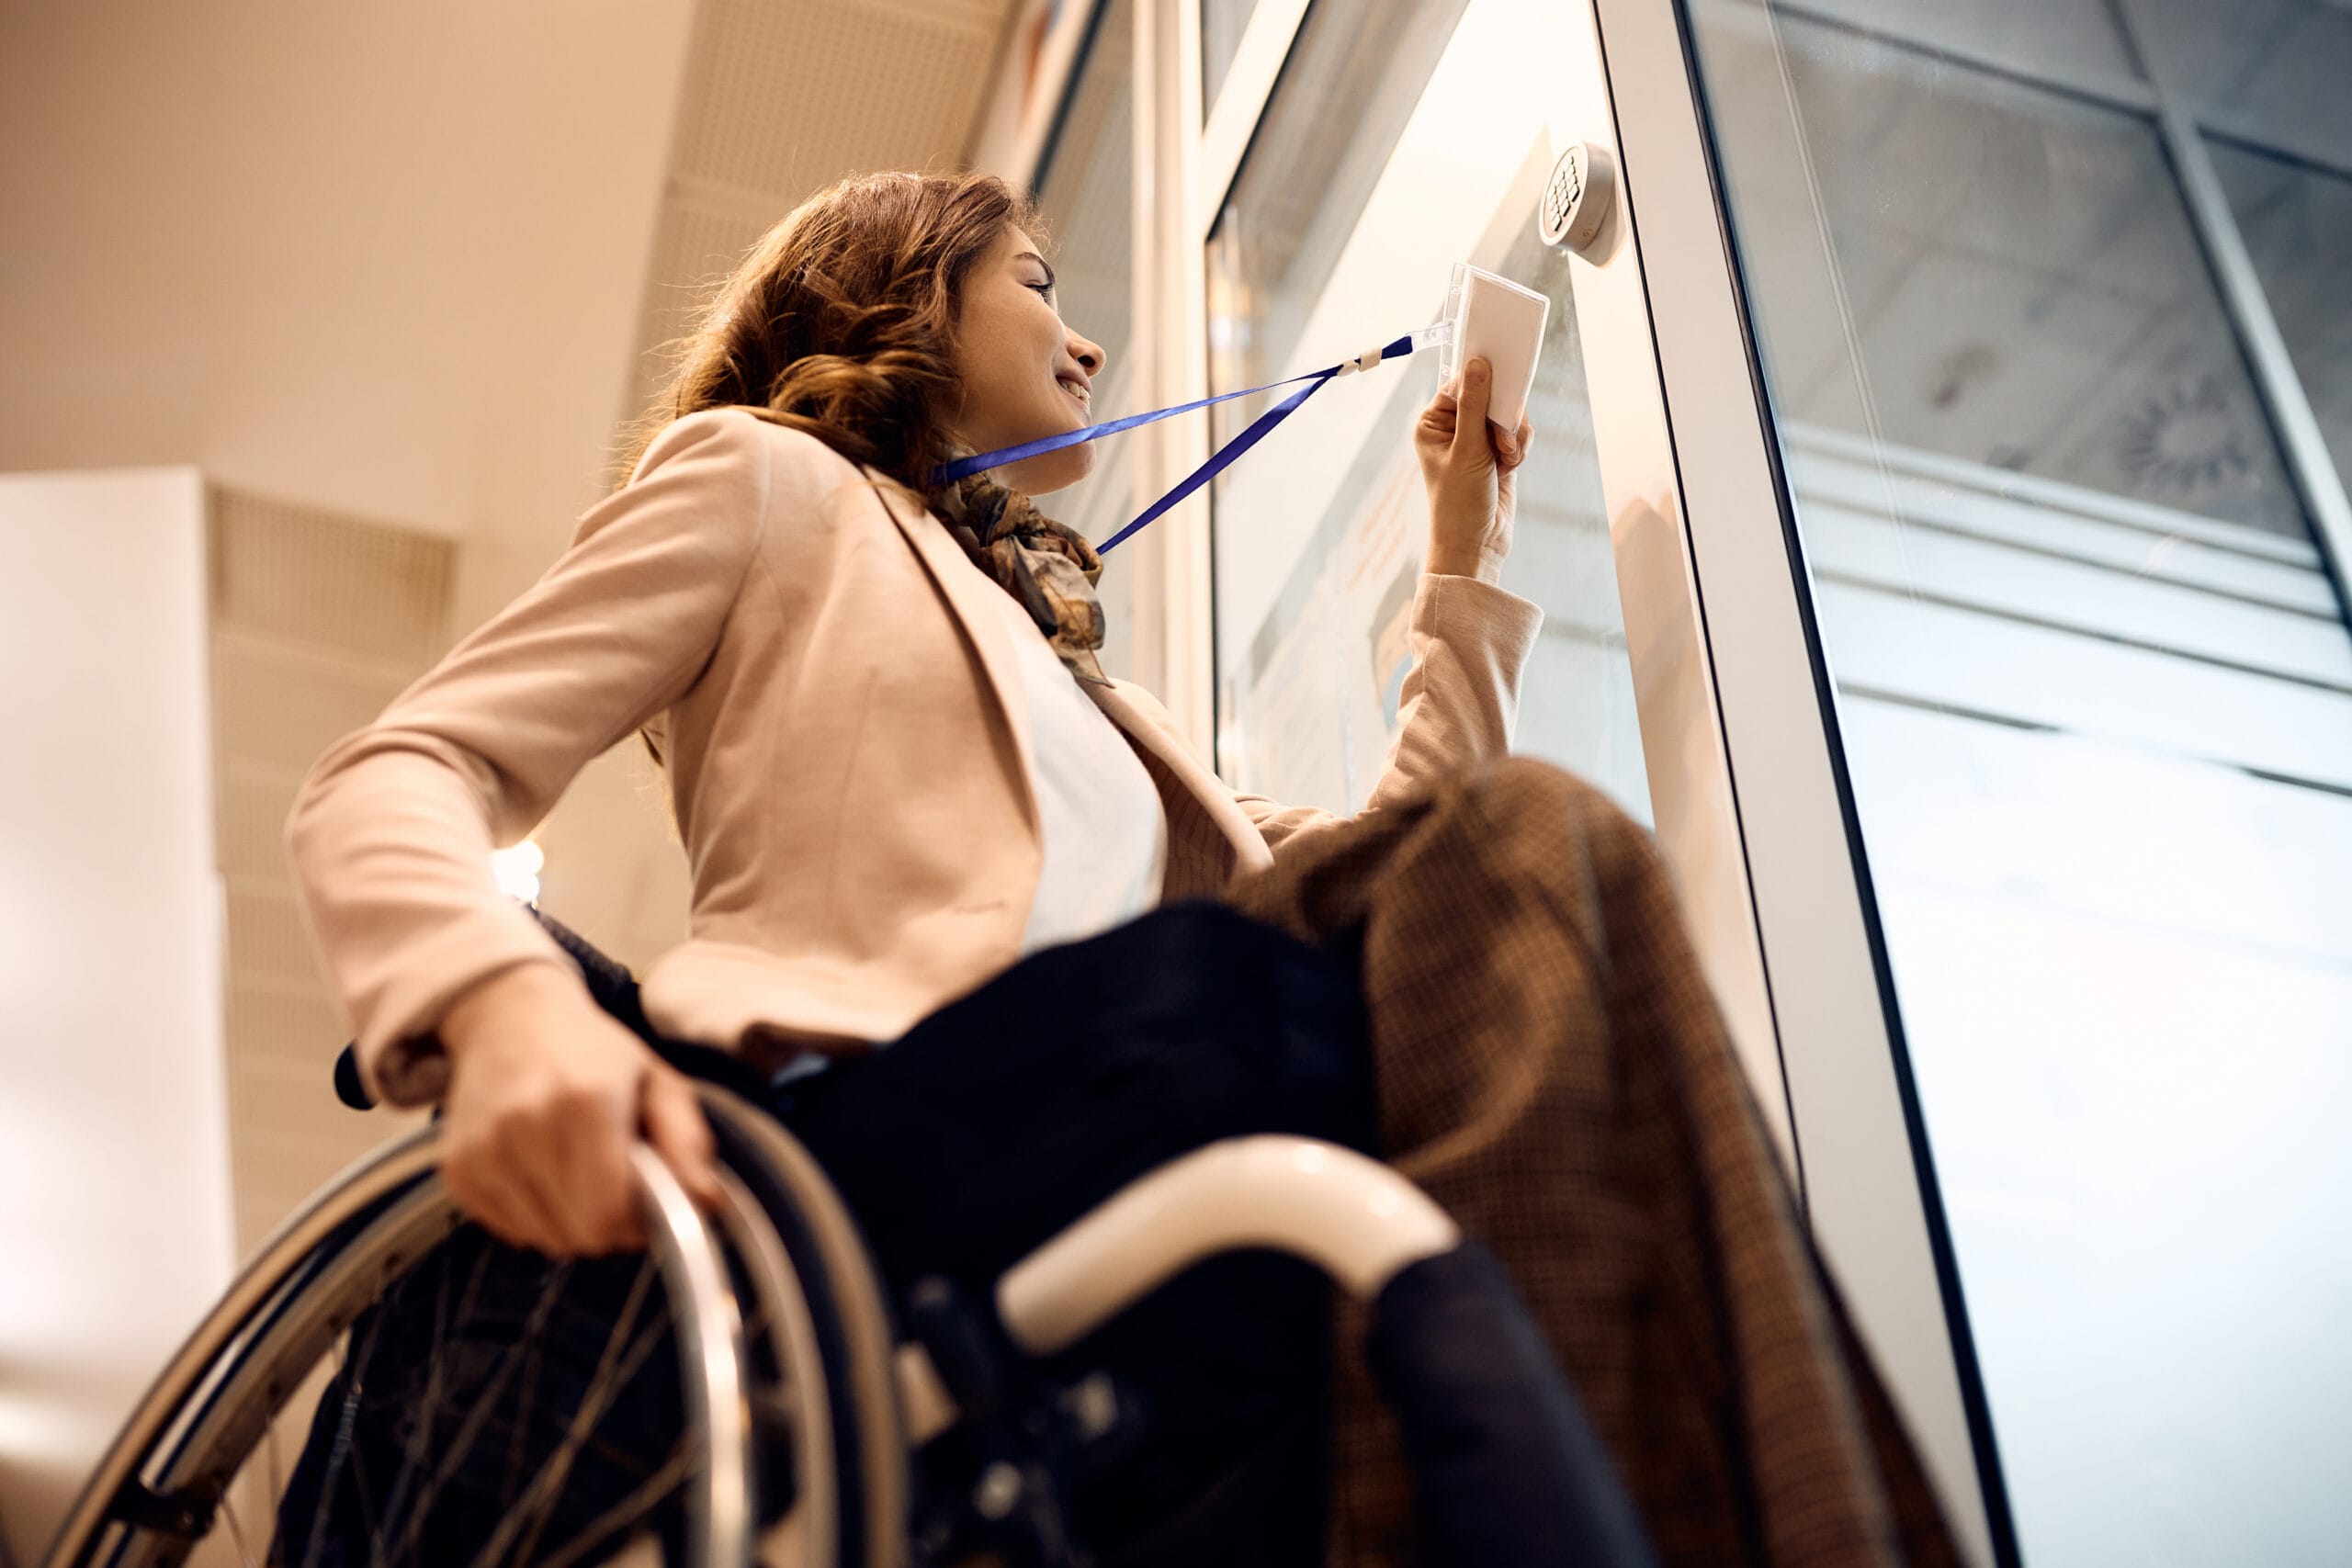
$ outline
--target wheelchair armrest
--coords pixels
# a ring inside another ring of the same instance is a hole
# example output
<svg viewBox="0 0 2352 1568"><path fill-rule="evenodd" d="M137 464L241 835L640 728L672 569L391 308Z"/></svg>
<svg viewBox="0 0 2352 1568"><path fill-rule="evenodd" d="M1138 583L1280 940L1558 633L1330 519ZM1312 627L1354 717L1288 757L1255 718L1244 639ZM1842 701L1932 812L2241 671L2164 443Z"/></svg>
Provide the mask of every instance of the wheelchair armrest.
<svg viewBox="0 0 2352 1568"><path fill-rule="evenodd" d="M1316 1263L1372 1310L1365 1359L1400 1424L1430 1563L1484 1568L1527 1568L1569 1562L1615 1568L1656 1568L1657 1557L1609 1457L1543 1337L1498 1263L1414 1185L1387 1167L1335 1145L1266 1134L1214 1144L1139 1179L1024 1259L998 1282L1000 1321L1019 1347L1037 1356L1060 1352L1179 1270L1217 1251L1272 1247Z"/></svg>
<svg viewBox="0 0 2352 1568"><path fill-rule="evenodd" d="M1005 1273L998 1288L999 1315L1014 1341L1032 1354L1049 1355L1067 1348L1174 1274L1212 1254L1249 1247L1273 1247L1314 1262L1359 1299L1371 1300L1407 1264L1453 1250L1462 1239L1452 1219L1419 1190L1387 1167L1339 1145L1295 1136L1265 1134L1226 1140L1178 1158L1134 1182Z"/></svg>

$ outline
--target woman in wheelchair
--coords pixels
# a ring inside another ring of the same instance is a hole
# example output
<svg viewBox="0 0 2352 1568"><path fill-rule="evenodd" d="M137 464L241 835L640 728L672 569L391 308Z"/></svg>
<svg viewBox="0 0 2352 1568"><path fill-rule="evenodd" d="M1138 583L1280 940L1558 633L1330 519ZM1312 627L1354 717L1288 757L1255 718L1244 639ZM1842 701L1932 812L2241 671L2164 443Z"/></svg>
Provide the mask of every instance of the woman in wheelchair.
<svg viewBox="0 0 2352 1568"><path fill-rule="evenodd" d="M642 428L631 470L540 580L312 768L287 827L309 931L345 1009L368 1095L439 1110L438 1171L463 1226L362 1312L278 1502L275 1560L523 1561L585 1561L621 1539L619 1505L681 1488L673 1438L693 1403L651 1277L641 1142L707 1217L752 1187L802 1293L780 1308L745 1282L768 1244L719 1224L741 1300L761 1517L791 1517L826 1485L811 1452L865 1475L797 1547L823 1562L954 1561L970 1553L1104 1562L1954 1562L1948 1531L1916 1457L1814 1258L1645 833L1573 776L1506 754L1540 611L1499 584L1530 431L1492 427L1479 363L1414 426L1430 515L1397 737L1365 808L1348 818L1232 791L1146 692L1102 674L1094 550L1031 502L1086 475L1094 447L1080 444L943 487L940 463L1082 425L1104 352L1059 318L1035 214L993 178L887 175L843 181L778 222L718 295ZM540 821L581 767L635 730L662 766L693 884L691 934L638 978L494 887L489 854ZM1276 1255L1283 1182L1245 1162L1196 1179L1193 1202L1244 1247L1054 1335L1036 1325L1118 1271L1124 1247L1192 1224L1148 1192L1084 1218L1140 1178L1209 1145L1280 1159L1330 1145L1376 1157L1436 1201L1445 1236L1360 1269ZM933 1404L856 1354L854 1284L869 1263L877 1319L920 1348ZM1479 1282L1409 1305L1402 1281L1440 1251ZM841 1428L764 1406L829 1376ZM795 1323L831 1368L796 1362Z"/></svg>

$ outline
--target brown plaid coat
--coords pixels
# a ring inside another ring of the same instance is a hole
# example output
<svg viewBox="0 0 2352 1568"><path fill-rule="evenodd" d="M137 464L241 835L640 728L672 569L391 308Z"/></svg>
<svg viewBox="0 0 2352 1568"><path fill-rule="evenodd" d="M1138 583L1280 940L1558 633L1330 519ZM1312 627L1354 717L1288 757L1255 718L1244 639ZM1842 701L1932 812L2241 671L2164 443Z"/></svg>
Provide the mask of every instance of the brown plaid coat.
<svg viewBox="0 0 2352 1568"><path fill-rule="evenodd" d="M1462 772L1412 798L1293 835L1270 868L1244 874L1226 894L1242 910L1318 942L1360 931L1386 1153L1510 1269L1616 1460L1665 1562L1698 1564L1954 1564L1959 1556L1920 1463L1817 1262L1647 833L1588 784L1543 763L1513 759ZM1330 1562L1354 1565L1411 1562L1411 1503L1395 1431L1350 1348L1363 1332L1354 1310L1343 1307Z"/></svg>

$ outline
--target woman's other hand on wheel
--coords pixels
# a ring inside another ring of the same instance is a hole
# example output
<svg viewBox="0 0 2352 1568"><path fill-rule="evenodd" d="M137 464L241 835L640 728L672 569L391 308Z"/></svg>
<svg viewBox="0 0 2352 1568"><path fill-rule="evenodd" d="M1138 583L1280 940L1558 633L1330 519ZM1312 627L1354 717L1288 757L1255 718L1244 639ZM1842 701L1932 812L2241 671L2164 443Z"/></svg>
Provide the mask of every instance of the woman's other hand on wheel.
<svg viewBox="0 0 2352 1568"><path fill-rule="evenodd" d="M1464 367L1459 396L1442 390L1424 412L1414 430L1414 444L1429 495L1431 527L1425 570L1432 573L1476 577L1492 584L1499 581L1501 565L1510 547L1515 510L1515 474L1532 440L1532 423L1522 416L1515 432L1502 433L1487 419L1491 371L1486 360L1473 357Z"/></svg>
<svg viewBox="0 0 2352 1568"><path fill-rule="evenodd" d="M533 964L499 972L465 992L447 1011L437 1030L451 1062L451 1077L443 1105L440 1174L460 1210L503 1242L562 1258L643 1247L647 1241L629 1153L640 1135L655 1148L698 1205L715 1205L718 1189L711 1137L691 1082L597 1006L578 979L550 965Z"/></svg>

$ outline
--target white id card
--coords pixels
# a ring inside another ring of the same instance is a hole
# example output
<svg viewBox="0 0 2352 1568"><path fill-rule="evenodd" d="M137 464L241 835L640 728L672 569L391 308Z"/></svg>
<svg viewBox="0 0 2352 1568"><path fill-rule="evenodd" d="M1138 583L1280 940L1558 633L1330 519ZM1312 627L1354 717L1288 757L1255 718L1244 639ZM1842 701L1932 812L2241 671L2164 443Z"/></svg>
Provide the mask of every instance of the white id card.
<svg viewBox="0 0 2352 1568"><path fill-rule="evenodd" d="M1505 432L1516 431L1530 393L1548 314L1547 297L1466 262L1457 262L1453 270L1442 317L1453 329L1441 352L1441 382L1445 391L1458 396L1461 367L1471 357L1486 358L1491 370L1488 419Z"/></svg>

